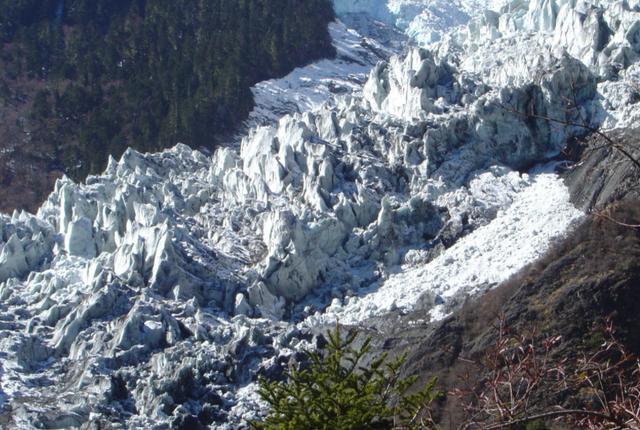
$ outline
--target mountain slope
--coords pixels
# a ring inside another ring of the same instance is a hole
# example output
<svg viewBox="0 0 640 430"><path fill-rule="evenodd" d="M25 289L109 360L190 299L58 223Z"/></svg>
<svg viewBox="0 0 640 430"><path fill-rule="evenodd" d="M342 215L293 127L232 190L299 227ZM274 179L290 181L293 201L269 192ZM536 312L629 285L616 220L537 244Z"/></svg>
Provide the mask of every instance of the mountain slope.
<svg viewBox="0 0 640 430"><path fill-rule="evenodd" d="M51 190L53 182L44 185L33 181L34 194L20 196L21 182L37 174L23 165L29 163L34 169L62 171L78 180L104 169L109 155L120 157L128 146L143 151L157 151L182 142L196 148L213 149L241 124L254 106L250 87L259 81L285 75L294 68L318 59L336 55L326 28L334 15L329 0L219 1L204 3L189 1L115 1L52 0L37 2L0 2L0 83L2 102L0 124L5 135L1 165L4 184L0 197L2 209L27 208L34 210Z"/></svg>

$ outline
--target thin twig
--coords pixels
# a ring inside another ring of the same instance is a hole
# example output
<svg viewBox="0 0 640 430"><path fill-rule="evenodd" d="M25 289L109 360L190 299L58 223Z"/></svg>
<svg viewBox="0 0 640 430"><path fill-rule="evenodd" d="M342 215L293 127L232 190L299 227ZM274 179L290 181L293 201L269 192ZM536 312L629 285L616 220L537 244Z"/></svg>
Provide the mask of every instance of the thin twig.
<svg viewBox="0 0 640 430"><path fill-rule="evenodd" d="M535 113L524 113L501 104L502 108L509 112L528 118L535 118L567 126L580 127L603 138L607 143L621 153L639 168L640 168L640 161L638 160L621 145L599 129L586 124L582 124L570 121L558 119Z"/></svg>
<svg viewBox="0 0 640 430"><path fill-rule="evenodd" d="M556 411L552 411L533 415L519 419L504 423L497 424L483 428L483 430L497 430L510 427L515 425L522 424L541 419L559 418L565 416L575 416L577 415L590 416L611 421L613 417L594 411L574 409L567 410L567 409Z"/></svg>
<svg viewBox="0 0 640 430"><path fill-rule="evenodd" d="M614 223L621 226L630 228L639 229L640 229L640 224L630 224L619 221L608 215L601 212L595 211L591 212L595 217L601 218Z"/></svg>

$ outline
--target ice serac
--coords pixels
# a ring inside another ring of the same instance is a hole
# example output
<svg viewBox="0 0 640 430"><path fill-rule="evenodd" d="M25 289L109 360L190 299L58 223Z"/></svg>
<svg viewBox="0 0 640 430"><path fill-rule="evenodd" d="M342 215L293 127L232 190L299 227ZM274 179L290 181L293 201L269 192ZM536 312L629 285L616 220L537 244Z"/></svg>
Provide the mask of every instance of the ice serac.
<svg viewBox="0 0 640 430"><path fill-rule="evenodd" d="M342 20L330 28L339 57L300 68L282 79L263 82L254 89L257 106L241 139L209 156L181 145L157 155L128 151L118 160L111 160L104 173L79 184L63 178L36 215L18 212L0 216L0 352L0 408L18 428L120 425L133 428L201 425L228 429L241 427L244 419L260 415L260 403L255 400L255 375L278 376L297 352L318 344L308 329L336 320L365 325L367 318L419 308L436 320L456 308L467 295L481 293L534 259L583 215L570 204L565 187L553 168L567 140L585 134L585 127L561 124L572 123L606 128L627 127L640 119L638 99L640 21L636 5L625 2L577 2L546 0L493 2L489 9L470 2L429 2L413 0L335 2ZM415 39L397 54L402 31ZM368 8L376 16L363 18Z"/></svg>
<svg viewBox="0 0 640 430"><path fill-rule="evenodd" d="M11 218L0 214L0 282L6 281L13 278L20 278L37 269L53 257L54 235L49 226L33 215L16 211Z"/></svg>
<svg viewBox="0 0 640 430"><path fill-rule="evenodd" d="M470 18L482 10L485 2L481 0L477 1L471 0L366 0L334 0L334 7L338 16L347 23L353 25L357 28L362 29L361 15L365 15L381 22L394 26L418 43L424 45L435 43L440 40L453 28L467 24Z"/></svg>

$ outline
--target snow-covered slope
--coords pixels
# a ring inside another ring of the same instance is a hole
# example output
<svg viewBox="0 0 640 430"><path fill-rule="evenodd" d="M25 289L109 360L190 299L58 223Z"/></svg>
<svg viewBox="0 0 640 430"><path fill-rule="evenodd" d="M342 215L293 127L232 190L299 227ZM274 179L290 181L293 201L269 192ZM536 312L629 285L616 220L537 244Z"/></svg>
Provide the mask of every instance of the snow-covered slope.
<svg viewBox="0 0 640 430"><path fill-rule="evenodd" d="M443 252L435 259L425 262L423 253L416 252L409 254L404 266L400 270L356 296L348 297L343 301L336 299L326 311L309 317L304 323L313 326L338 322L345 324L356 324L371 317L383 315L391 311L407 312L417 307L430 309L432 319L439 319L446 315L466 298L487 290L508 279L524 266L538 259L553 241L584 215L570 203L568 193L561 179L554 174L552 164L546 172L539 172L521 177L511 174L512 186L522 191L514 193L513 202L505 205L491 222L477 229ZM471 182L471 187L487 187L480 176ZM496 193L501 199L509 197Z"/></svg>
<svg viewBox="0 0 640 430"><path fill-rule="evenodd" d="M360 20L365 24L366 32L361 33L339 21L330 24L329 29L336 52L336 60L323 60L295 70L283 78L264 81L252 88L256 106L245 123L248 128L264 125L272 125L284 115L303 112L315 109L324 104L335 105L337 99L349 94L359 94L371 68L381 61L387 60L394 54L400 53L406 41L406 36L397 29L364 16Z"/></svg>
<svg viewBox="0 0 640 430"><path fill-rule="evenodd" d="M638 117L637 90L640 14L625 2L590 3L549 0L513 1L483 12L478 5L413 1L374 3L382 20L387 9L403 29L411 28L411 19L454 6L466 16L451 12L444 24L435 19L421 30L426 35L436 26L442 39L427 50L410 45L399 55L397 31L354 14L372 3L336 2L343 21L330 27L340 56L297 70L283 79L261 83L254 89L258 105L240 142L209 157L182 145L155 155L128 151L102 174L79 184L63 179L37 214L0 215L0 411L14 427L65 428L89 423L140 428L200 424L233 429L259 412L253 383L257 374L277 374L295 352L315 344L307 328L337 319L357 325L391 310L425 309L436 319L453 310L465 296L488 289L537 257L582 215L569 203L566 189L552 167L567 139L585 133L584 127L568 127L529 116L534 113L569 122L624 128ZM362 23L357 31L347 27L348 21Z"/></svg>

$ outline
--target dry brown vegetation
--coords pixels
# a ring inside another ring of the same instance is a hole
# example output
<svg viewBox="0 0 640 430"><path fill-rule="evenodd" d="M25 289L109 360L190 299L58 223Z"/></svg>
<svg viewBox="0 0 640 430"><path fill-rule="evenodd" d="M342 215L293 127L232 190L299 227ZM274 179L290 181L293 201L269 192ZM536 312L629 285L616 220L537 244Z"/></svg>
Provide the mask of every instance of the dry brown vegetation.
<svg viewBox="0 0 640 430"><path fill-rule="evenodd" d="M571 428L581 428L593 430L618 429L640 429L640 359L617 340L611 320L593 334L602 340L598 347L593 350L589 347L563 356L554 354L554 350L562 344L561 336L541 336L537 333L522 335L511 333L501 319L497 326L498 336L495 342L478 361L468 360L470 370L465 377L466 385L453 390L451 394L457 397L463 406L466 418L458 428L493 430L508 428L545 428L552 423Z"/></svg>

